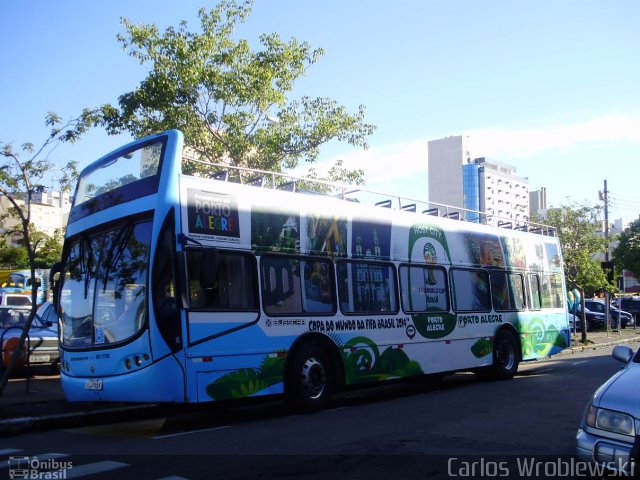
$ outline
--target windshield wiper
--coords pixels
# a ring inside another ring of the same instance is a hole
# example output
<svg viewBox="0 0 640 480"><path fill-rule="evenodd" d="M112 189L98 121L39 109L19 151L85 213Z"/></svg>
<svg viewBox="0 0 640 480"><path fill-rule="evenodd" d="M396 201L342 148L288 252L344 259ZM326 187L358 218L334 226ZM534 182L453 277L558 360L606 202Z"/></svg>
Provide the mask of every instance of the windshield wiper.
<svg viewBox="0 0 640 480"><path fill-rule="evenodd" d="M80 246L81 264L82 272L84 276L84 298L87 299L88 295L89 286L91 277L91 260L93 257L93 252L92 243L90 239L83 237L80 241Z"/></svg>
<svg viewBox="0 0 640 480"><path fill-rule="evenodd" d="M103 293L106 292L107 285L109 280L109 275L110 271L119 261L123 254L130 237L133 231L133 223L130 222L122 228L118 233L112 244L104 265Z"/></svg>

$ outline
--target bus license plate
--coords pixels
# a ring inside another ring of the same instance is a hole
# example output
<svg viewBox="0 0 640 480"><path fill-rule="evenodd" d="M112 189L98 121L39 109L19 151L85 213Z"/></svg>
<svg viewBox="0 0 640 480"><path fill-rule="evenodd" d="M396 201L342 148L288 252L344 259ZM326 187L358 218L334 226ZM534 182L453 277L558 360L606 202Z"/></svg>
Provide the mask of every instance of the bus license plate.
<svg viewBox="0 0 640 480"><path fill-rule="evenodd" d="M50 359L50 355L46 354L33 354L29 356L29 362L32 363L47 363L51 361Z"/></svg>
<svg viewBox="0 0 640 480"><path fill-rule="evenodd" d="M85 382L85 389L90 390L102 390L103 386L103 382L102 379L87 379Z"/></svg>

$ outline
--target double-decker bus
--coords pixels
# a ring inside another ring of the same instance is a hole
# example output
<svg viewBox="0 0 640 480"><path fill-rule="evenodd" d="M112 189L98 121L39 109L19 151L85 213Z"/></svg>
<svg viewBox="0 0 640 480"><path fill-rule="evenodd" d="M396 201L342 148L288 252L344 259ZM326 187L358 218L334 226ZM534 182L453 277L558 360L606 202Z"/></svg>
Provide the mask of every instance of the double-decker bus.
<svg viewBox="0 0 640 480"><path fill-rule="evenodd" d="M130 143L90 164L80 175L68 223L56 303L61 322L61 382L70 401L206 402L282 393L299 410L315 410L324 407L333 392L350 385L469 370L483 377L506 379L514 376L521 361L554 355L570 344L561 254L557 238L543 227L534 234L526 224L509 229L452 219L399 198L368 205L352 197L364 194L343 189L336 195L303 193L280 175L221 166L216 167L183 157L183 137L179 131L168 131Z"/></svg>

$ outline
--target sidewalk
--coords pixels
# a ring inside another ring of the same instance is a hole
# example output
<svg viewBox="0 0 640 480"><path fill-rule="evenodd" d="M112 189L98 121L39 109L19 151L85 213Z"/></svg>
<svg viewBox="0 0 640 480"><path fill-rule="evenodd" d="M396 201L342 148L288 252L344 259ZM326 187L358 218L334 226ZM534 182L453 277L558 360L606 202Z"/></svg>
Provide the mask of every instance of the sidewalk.
<svg viewBox="0 0 640 480"><path fill-rule="evenodd" d="M167 406L152 404L106 403L82 402L67 402L61 387L58 376L34 369L34 376L28 380L16 377L10 380L0 398L0 437L36 430L59 427L69 427L93 423L97 423L101 420L110 422L127 419L134 415L137 419L144 415L156 414ZM565 350L561 355L571 354L580 351L601 348L618 344L628 344L635 349L640 341L640 327L636 330L630 327L618 332L588 332L588 346L578 345L581 336L579 332L573 338L572 347Z"/></svg>
<svg viewBox="0 0 640 480"><path fill-rule="evenodd" d="M16 376L9 381L0 399L0 437L8 436L31 431L62 427L73 427L83 425L126 420L134 416L138 418L155 414L164 407L156 404L139 404L119 402L104 403L100 402L67 402L61 386L59 375L46 374L36 368L29 380Z"/></svg>

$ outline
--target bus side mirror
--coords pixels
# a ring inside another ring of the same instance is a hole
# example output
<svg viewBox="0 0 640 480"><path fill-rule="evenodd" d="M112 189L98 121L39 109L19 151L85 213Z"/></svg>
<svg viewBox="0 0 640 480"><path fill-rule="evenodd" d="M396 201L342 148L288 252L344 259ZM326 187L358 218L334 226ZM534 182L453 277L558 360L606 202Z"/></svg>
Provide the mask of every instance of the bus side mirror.
<svg viewBox="0 0 640 480"><path fill-rule="evenodd" d="M202 256L201 277L200 282L203 289L214 289L217 279L217 261L218 253L217 248L204 248Z"/></svg>
<svg viewBox="0 0 640 480"><path fill-rule="evenodd" d="M60 277L64 266L63 262L56 262L52 267L50 271L49 280L51 286L52 292L52 301L55 312L59 315L59 299Z"/></svg>

